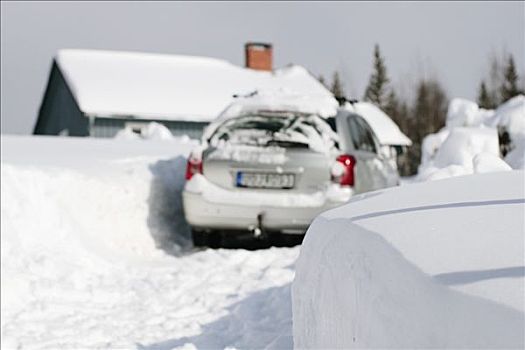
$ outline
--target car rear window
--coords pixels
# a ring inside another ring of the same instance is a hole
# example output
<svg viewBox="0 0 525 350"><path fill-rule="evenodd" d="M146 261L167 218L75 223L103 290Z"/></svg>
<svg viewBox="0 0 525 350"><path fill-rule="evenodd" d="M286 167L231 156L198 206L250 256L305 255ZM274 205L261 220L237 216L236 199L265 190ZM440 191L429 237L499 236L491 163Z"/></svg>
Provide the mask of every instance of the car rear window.
<svg viewBox="0 0 525 350"><path fill-rule="evenodd" d="M331 128L334 132L337 132L336 120L335 117L330 117L325 119L327 123Z"/></svg>
<svg viewBox="0 0 525 350"><path fill-rule="evenodd" d="M259 115L255 114L251 115L242 116L231 119L219 126L210 139L210 144L215 145L223 143L251 145L263 147L272 146L278 146L286 148L309 148L315 150L329 149L337 146L337 136L328 123L320 117L313 115L286 114L282 115Z"/></svg>

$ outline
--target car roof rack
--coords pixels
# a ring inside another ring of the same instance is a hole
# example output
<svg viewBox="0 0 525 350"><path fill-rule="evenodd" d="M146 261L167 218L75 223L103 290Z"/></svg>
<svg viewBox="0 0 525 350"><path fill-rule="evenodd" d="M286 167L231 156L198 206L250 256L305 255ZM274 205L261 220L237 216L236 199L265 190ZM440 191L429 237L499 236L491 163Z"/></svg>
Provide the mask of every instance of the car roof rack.
<svg viewBox="0 0 525 350"><path fill-rule="evenodd" d="M246 94L233 94L232 97L235 98L244 97L244 98L248 97L252 97L258 94L258 90L255 90L251 92Z"/></svg>
<svg viewBox="0 0 525 350"><path fill-rule="evenodd" d="M335 98L339 104L339 106L344 106L344 104L348 102L348 103L353 104L357 103L359 101L356 99L347 99L347 98L343 96L338 96L340 97L335 97Z"/></svg>

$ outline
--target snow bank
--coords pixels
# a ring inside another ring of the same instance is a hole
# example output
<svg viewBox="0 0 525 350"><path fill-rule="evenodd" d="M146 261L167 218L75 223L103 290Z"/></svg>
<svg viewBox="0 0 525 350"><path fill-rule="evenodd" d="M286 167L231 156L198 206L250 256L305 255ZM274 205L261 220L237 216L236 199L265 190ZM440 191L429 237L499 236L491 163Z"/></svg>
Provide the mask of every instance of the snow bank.
<svg viewBox="0 0 525 350"><path fill-rule="evenodd" d="M322 229L324 236L308 237L297 264L297 274L293 285L294 347L299 348L484 348L507 348L523 346L523 314L519 312L482 299L469 297L439 285L406 260L401 253L376 234L344 221L328 221L321 219L312 225L311 230Z"/></svg>
<svg viewBox="0 0 525 350"><path fill-rule="evenodd" d="M471 174L480 168L474 166L474 158L481 153L498 156L500 152L499 138L498 133L508 132L511 140L511 151L506 155L505 160L513 169L522 169L525 164L525 96L520 95L513 98L500 106L494 111L481 109L473 102L458 98L452 100L449 105L446 126L437 133L428 135L423 139L422 146L421 164L418 173L418 180L425 180L440 179L453 176ZM510 169L500 164L502 163L493 156L485 157L483 171L500 171ZM488 166L488 162L492 162L492 166Z"/></svg>
<svg viewBox="0 0 525 350"><path fill-rule="evenodd" d="M524 172L516 171L475 175L436 182L421 183L356 196L348 204L321 214L309 228L297 264L296 276L292 287L294 327L294 347L302 348L522 348L524 344L525 276L523 239L525 204Z"/></svg>
<svg viewBox="0 0 525 350"><path fill-rule="evenodd" d="M151 122L146 124L141 130L140 134L134 132L131 127L126 127L122 129L117 132L114 138L119 139L133 140L142 138L148 140L171 140L175 139L174 135L171 132L167 127L162 124L155 122ZM184 142L189 141L189 137L185 135L179 139Z"/></svg>
<svg viewBox="0 0 525 350"><path fill-rule="evenodd" d="M349 103L345 104L345 108L362 116L369 124L378 138L381 145L393 145L410 146L413 142L405 135L404 135L397 125L393 122L391 118L379 108L373 104L368 102L358 102L351 104Z"/></svg>
<svg viewBox="0 0 525 350"><path fill-rule="evenodd" d="M241 250L193 250L188 240L189 232L183 217L180 200L187 154L196 144L176 139L168 141L14 136L2 135L1 198L1 322L2 348L143 348L162 349L182 347L193 348L291 348L291 309L289 292L298 248L269 249L256 252Z"/></svg>
<svg viewBox="0 0 525 350"><path fill-rule="evenodd" d="M447 138L449 136L450 130L446 128L442 128L439 132L432 134L427 135L422 142L421 149L422 147L421 154L421 164L424 165L429 164L434 158L440 147Z"/></svg>
<svg viewBox="0 0 525 350"><path fill-rule="evenodd" d="M502 161L499 157L499 147L497 130L489 128L473 128L457 127L447 131L443 131L426 140L424 143L425 152L429 152L430 147L434 146L445 135L443 143L439 147L433 156L427 155L419 170L418 177L421 180L433 180L442 179L448 177L471 174L479 170L486 172L491 170L498 171L511 170L510 166L501 166ZM478 166L482 159L483 167Z"/></svg>
<svg viewBox="0 0 525 350"><path fill-rule="evenodd" d="M140 138L140 136L139 134L134 132L131 128L127 127L126 127L122 129L121 129L115 134L114 138L116 139L131 140L135 140Z"/></svg>
<svg viewBox="0 0 525 350"><path fill-rule="evenodd" d="M497 131L493 129L481 129L453 128L437 152L434 158L434 165L441 168L454 164L459 165L471 165L472 160L475 155L485 152L497 156L499 155L499 148Z"/></svg>
<svg viewBox="0 0 525 350"><path fill-rule="evenodd" d="M525 137L519 137L514 139L514 147L505 157L505 161L514 169L525 169Z"/></svg>
<svg viewBox="0 0 525 350"><path fill-rule="evenodd" d="M479 126L487 121L487 119L494 115L494 111L482 109L474 102L460 98L453 98L449 104L447 112L446 126L450 128L457 127L464 127Z"/></svg>
<svg viewBox="0 0 525 350"><path fill-rule="evenodd" d="M159 123L154 122L150 122L144 129L141 130L141 136L146 139L152 139L169 140L174 138L173 134L172 134L168 128L163 125Z"/></svg>
<svg viewBox="0 0 525 350"><path fill-rule="evenodd" d="M485 173L492 172L505 171L512 170L511 166L504 161L498 156L491 153L486 152L484 153L478 153L473 159L473 163L474 173Z"/></svg>
<svg viewBox="0 0 525 350"><path fill-rule="evenodd" d="M184 184L185 157L196 142L171 142L98 140L77 138L27 137L2 136L2 147L8 149L2 160L2 189L2 201L8 204L1 209L6 226L2 234L21 230L22 220L32 217L28 230L44 237L55 230L78 238L77 234L85 235L83 239L93 242L99 241L98 252L108 252L107 259L120 254L135 258L157 256L159 251L155 247L159 240L169 237L151 237L156 234L155 228L166 224L166 220L183 223L183 217L176 217L174 207L180 207L180 203L176 202L176 196ZM178 249L177 245L187 245L188 233L173 238L173 249ZM37 209L41 203L46 203L44 212ZM176 231L182 234L188 228L180 227ZM61 217L60 228L54 220ZM165 204L172 208L156 208ZM137 237L129 239L133 233ZM159 213L165 214L164 219Z"/></svg>
<svg viewBox="0 0 525 350"><path fill-rule="evenodd" d="M505 128L509 133L512 139L525 136L525 95L518 95L501 105L495 110L494 117L490 121L491 126L497 126Z"/></svg>
<svg viewBox="0 0 525 350"><path fill-rule="evenodd" d="M309 98L304 98L304 103L316 102L321 104L321 108L327 110L333 109L337 104L331 93L314 77L305 68L298 66L290 66L270 72L258 71L237 66L225 61L212 58L144 53L68 49L58 51L56 61L83 112L101 117L113 117L121 115L150 119L155 118L179 120L211 121L232 101L235 94L243 95L258 90L289 90Z"/></svg>

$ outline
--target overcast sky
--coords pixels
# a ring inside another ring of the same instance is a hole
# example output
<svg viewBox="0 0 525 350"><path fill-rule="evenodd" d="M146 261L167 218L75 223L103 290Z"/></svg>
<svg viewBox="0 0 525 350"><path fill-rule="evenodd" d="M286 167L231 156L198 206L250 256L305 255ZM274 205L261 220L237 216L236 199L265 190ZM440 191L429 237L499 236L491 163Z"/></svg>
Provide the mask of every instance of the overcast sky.
<svg viewBox="0 0 525 350"><path fill-rule="evenodd" d="M486 74L490 54L505 51L513 54L521 75L524 71L525 33L525 2L443 2L425 3L403 2L397 3L287 2L248 3L158 2L83 2L1 2L1 133L30 133L34 126L53 56L59 48L87 48L141 51L208 56L222 58L240 65L244 64L243 45L246 41L266 41L274 44L275 67L293 63L304 65L313 73L330 77L336 68L342 73L345 89L349 97L361 98L371 70L373 44L380 43L391 80L404 94L410 94L410 84L423 75L439 78L450 96L474 98L481 78Z"/></svg>

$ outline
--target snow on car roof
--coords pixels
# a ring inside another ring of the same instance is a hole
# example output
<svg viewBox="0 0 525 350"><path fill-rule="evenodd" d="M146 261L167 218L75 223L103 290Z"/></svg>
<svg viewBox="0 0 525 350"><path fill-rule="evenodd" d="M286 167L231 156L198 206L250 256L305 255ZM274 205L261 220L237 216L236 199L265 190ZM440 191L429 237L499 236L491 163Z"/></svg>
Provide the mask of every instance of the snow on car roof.
<svg viewBox="0 0 525 350"><path fill-rule="evenodd" d="M237 66L223 60L203 57L146 53L69 49L59 50L56 59L57 64L64 76L81 110L86 114L101 117L130 116L171 120L211 121L232 101L235 94L247 94L255 90L290 90L301 95L314 96L315 101L322 104L321 109L329 109L335 105L335 101L329 91L303 67L294 65L268 72L249 69Z"/></svg>
<svg viewBox="0 0 525 350"><path fill-rule="evenodd" d="M357 102L352 104L346 103L345 108L358 114L366 120L374 131L379 140L382 145L395 145L408 146L412 145L412 141L405 135L391 118L379 108L373 104L368 102Z"/></svg>

